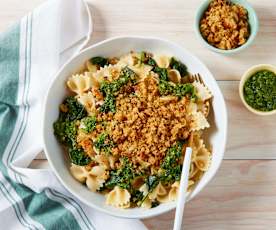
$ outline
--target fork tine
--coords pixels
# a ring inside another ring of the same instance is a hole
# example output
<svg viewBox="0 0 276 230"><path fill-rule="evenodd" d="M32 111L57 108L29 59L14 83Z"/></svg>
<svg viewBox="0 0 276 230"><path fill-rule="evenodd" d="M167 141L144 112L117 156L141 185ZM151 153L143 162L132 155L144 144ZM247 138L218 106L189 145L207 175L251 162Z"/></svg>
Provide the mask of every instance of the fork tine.
<svg viewBox="0 0 276 230"><path fill-rule="evenodd" d="M195 80L195 75L189 75L189 82L194 82Z"/></svg>
<svg viewBox="0 0 276 230"><path fill-rule="evenodd" d="M198 76L200 83L204 85L205 87L205 84L200 74L198 74Z"/></svg>

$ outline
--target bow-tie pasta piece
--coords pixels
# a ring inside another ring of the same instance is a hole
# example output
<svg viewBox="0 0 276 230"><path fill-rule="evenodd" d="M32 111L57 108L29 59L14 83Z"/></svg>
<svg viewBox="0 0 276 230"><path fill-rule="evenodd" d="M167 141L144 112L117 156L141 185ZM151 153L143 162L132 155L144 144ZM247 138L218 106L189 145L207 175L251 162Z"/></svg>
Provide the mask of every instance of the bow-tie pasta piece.
<svg viewBox="0 0 276 230"><path fill-rule="evenodd" d="M193 161L192 160L190 167L189 178L193 178L193 177L198 171L199 170ZM195 158L195 156L193 155L194 160Z"/></svg>
<svg viewBox="0 0 276 230"><path fill-rule="evenodd" d="M198 105L195 103L191 101L187 106L186 110L188 114L191 114L189 115L196 113L198 110Z"/></svg>
<svg viewBox="0 0 276 230"><path fill-rule="evenodd" d="M191 127L191 131L196 131L201 130L207 128L211 127L210 126L206 118L202 112L196 112L192 114L192 120Z"/></svg>
<svg viewBox="0 0 276 230"><path fill-rule="evenodd" d="M90 80L91 88L98 89L99 89L100 85L99 79L96 78L95 73L89 72L85 72L85 75L90 78Z"/></svg>
<svg viewBox="0 0 276 230"><path fill-rule="evenodd" d="M70 168L70 170L74 178L83 183L85 182L87 186L90 190L94 192L98 190L103 184L107 178L106 171L104 170L106 169L101 166L95 166L90 170L88 170L86 166L80 166L73 164L72 164Z"/></svg>
<svg viewBox="0 0 276 230"><path fill-rule="evenodd" d="M95 106L96 104L95 99L92 93L91 92L87 92L89 93L82 94L77 97L77 99L79 102L80 103L84 106L89 115L93 115L95 112L96 107Z"/></svg>
<svg viewBox="0 0 276 230"><path fill-rule="evenodd" d="M158 67L163 68L168 68L170 64L171 57L163 55L156 55L153 57L156 62L158 66Z"/></svg>
<svg viewBox="0 0 276 230"><path fill-rule="evenodd" d="M191 192L192 189L195 183L194 181L189 179L188 181L188 185L187 192Z"/></svg>
<svg viewBox="0 0 276 230"><path fill-rule="evenodd" d="M124 208L128 208L130 205L130 198L131 196L128 190L120 188L119 186L115 186L115 188L107 194L106 199L106 204L111 205L115 207Z"/></svg>
<svg viewBox="0 0 276 230"><path fill-rule="evenodd" d="M145 64L140 64L142 65L130 66L130 70L131 68L136 74L138 76L137 83L140 82L144 81L145 78L149 76L150 72L151 71L153 67Z"/></svg>
<svg viewBox="0 0 276 230"><path fill-rule="evenodd" d="M197 150L196 154L195 159L194 161L198 169L202 171L207 171L210 165L211 161L211 155L210 153L206 148L204 144L202 147Z"/></svg>
<svg viewBox="0 0 276 230"><path fill-rule="evenodd" d="M196 89L196 93L199 100L204 101L209 100L212 96L211 92L209 90L206 86L199 82L197 81L195 81L192 83L193 85Z"/></svg>
<svg viewBox="0 0 276 230"><path fill-rule="evenodd" d="M111 155L106 155L100 154L102 155L96 155L95 157L95 161L99 163L99 164L104 166L107 169L114 169L115 167L115 165L116 157L115 157Z"/></svg>
<svg viewBox="0 0 276 230"><path fill-rule="evenodd" d="M120 75L120 72L122 68L120 65L116 64L117 65L110 65L103 67L102 67L95 73L93 73L94 79L96 79L99 83L99 84L103 81L112 81L118 79Z"/></svg>
<svg viewBox="0 0 276 230"><path fill-rule="evenodd" d="M167 202L168 200L168 196L167 196L168 194L166 189L159 181L159 183L153 191L148 195L149 199L153 201L156 200L162 203Z"/></svg>
<svg viewBox="0 0 276 230"><path fill-rule="evenodd" d="M180 183L181 182L177 181L173 183L169 192L169 195L168 196L170 201L176 201L178 197Z"/></svg>
<svg viewBox="0 0 276 230"><path fill-rule="evenodd" d="M138 64L139 60L139 55L136 53L135 52L131 52L131 53L124 55L120 58L118 63L117 64L123 68L123 67L128 66L136 66L134 65Z"/></svg>
<svg viewBox="0 0 276 230"><path fill-rule="evenodd" d="M195 164L191 167L192 169L195 165L199 170L203 171L207 171L210 165L211 161L211 154L209 150L206 147L202 139L201 138L199 133L194 133L192 139L189 144L192 148L193 152L192 153L192 163L194 163ZM195 172L192 173L195 174ZM195 170L194 168L193 170Z"/></svg>
<svg viewBox="0 0 276 230"><path fill-rule="evenodd" d="M142 208L149 209L152 207L152 202L149 198L148 196L142 203L141 206Z"/></svg>
<svg viewBox="0 0 276 230"><path fill-rule="evenodd" d="M74 92L78 95L82 95L82 94L90 89L91 85L91 80L89 76L84 74L79 74L71 76L67 82L67 85L69 89L73 92Z"/></svg>
<svg viewBox="0 0 276 230"><path fill-rule="evenodd" d="M207 101L201 102L198 103L198 110L201 111L206 118L208 117L210 110L210 103L207 99Z"/></svg>

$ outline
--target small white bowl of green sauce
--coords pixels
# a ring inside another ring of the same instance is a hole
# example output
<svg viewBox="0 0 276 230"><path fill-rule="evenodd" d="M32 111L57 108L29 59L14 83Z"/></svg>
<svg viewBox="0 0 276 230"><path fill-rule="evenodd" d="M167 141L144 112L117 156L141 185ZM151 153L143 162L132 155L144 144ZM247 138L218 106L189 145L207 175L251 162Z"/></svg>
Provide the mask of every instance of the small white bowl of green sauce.
<svg viewBox="0 0 276 230"><path fill-rule="evenodd" d="M252 67L244 73L241 79L239 86L239 93L242 101L246 108L250 111L258 115L269 115L276 114L276 66L265 64L261 64Z"/></svg>

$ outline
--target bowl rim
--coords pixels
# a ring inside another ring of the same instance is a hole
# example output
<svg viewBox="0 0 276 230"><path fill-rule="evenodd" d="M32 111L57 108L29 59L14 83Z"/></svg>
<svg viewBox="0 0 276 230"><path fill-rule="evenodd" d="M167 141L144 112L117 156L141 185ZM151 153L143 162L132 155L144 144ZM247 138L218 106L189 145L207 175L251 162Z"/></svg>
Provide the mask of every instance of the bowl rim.
<svg viewBox="0 0 276 230"><path fill-rule="evenodd" d="M244 73L239 83L239 93L241 100L246 108L251 112L257 115L266 116L276 114L276 109L275 109L271 111L262 111L255 109L249 105L248 104L245 99L244 97L243 88L244 90L244 85L248 78L249 78L254 74L259 71L264 70L268 70L274 72L276 76L276 66L274 66L270 64L259 64L251 67Z"/></svg>
<svg viewBox="0 0 276 230"><path fill-rule="evenodd" d="M249 47L253 42L257 35L259 28L259 22L257 14L255 10L251 4L248 1L244 0L235 0L235 1L240 3L244 7L247 9L248 13L250 12L254 21L254 28L250 23L250 34L249 38L246 42L246 43L236 48L229 50L225 50L217 48L208 43L203 37L200 31L199 26L200 21L203 15L210 3L210 0L204 0L197 9L195 18L194 23L194 29L196 33L196 36L201 42L203 44L209 49L217 53L225 54L225 55L238 53L239 52Z"/></svg>
<svg viewBox="0 0 276 230"><path fill-rule="evenodd" d="M150 214L140 214L128 216L128 214L124 215L109 211L102 207L92 204L94 203L89 202L71 189L69 185L65 183L59 174L53 163L47 147L45 134L46 118L46 107L48 99L52 86L57 80L62 71L66 68L66 66L79 56L87 51L103 44L111 42L115 40L124 39L134 39L153 40L157 40L178 48L185 51L188 55L195 59L205 66L208 72L213 76L209 70L203 62L193 54L185 48L175 43L168 40L157 37L151 36L138 36L133 35L129 36L117 36L106 39L90 46L84 49L70 58L57 72L54 76L46 92L43 104L43 120L42 118L43 126L42 130L43 142L43 147L50 166L54 173L57 177L60 182L73 196L81 201L85 204L93 208L98 211L117 217L129 219L144 219L154 217L163 214L172 210L176 207L176 203L169 207L165 210L161 210ZM213 179L221 165L223 158L225 153L228 133L228 115L224 97L219 87L218 93L222 99L222 109L225 116L224 122L225 126L225 130L222 130L224 138L224 142L222 144L222 152L220 157L217 161L217 167L213 171L213 175L209 178L205 180L204 184L200 190L196 193L190 194L192 193L186 194L187 198L186 203L192 199L202 191L209 182Z"/></svg>

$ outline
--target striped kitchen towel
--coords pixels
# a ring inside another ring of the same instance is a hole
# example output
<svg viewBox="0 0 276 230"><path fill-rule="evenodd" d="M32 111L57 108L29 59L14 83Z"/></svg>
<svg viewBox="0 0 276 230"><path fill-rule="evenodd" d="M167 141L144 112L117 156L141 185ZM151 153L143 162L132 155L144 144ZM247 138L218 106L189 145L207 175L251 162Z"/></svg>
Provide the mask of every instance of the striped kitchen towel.
<svg viewBox="0 0 276 230"><path fill-rule="evenodd" d="M81 0L49 0L24 18L5 33L0 35L0 154L1 158L0 165L0 229L13 229L17 230L24 229L109 229L131 229L135 230L146 229L140 221L115 218L96 211L85 205L75 198L62 187L50 169L32 169L28 167L31 162L42 149L41 129L42 125L42 103L45 93L54 74L66 60L81 50L89 41L92 31L92 21L88 5Z"/></svg>

